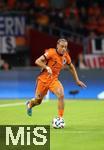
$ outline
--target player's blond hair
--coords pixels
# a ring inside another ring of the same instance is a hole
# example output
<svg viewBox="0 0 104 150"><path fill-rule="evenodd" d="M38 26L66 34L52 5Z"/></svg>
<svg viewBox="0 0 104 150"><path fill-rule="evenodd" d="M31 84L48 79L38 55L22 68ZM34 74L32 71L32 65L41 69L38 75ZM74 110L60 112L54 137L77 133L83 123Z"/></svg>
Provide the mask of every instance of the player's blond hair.
<svg viewBox="0 0 104 150"><path fill-rule="evenodd" d="M62 38L60 38L57 42L58 45L60 42L64 42L68 43L68 41L66 39Z"/></svg>

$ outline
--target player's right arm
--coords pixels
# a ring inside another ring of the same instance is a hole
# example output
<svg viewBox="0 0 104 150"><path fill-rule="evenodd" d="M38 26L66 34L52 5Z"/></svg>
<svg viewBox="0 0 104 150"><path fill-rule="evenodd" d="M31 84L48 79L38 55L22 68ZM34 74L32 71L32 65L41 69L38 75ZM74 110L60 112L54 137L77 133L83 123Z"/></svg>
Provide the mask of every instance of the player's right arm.
<svg viewBox="0 0 104 150"><path fill-rule="evenodd" d="M52 71L50 67L46 65L46 59L44 55L40 56L37 60L36 58L35 64L41 67L42 69L46 69L49 74L52 74Z"/></svg>

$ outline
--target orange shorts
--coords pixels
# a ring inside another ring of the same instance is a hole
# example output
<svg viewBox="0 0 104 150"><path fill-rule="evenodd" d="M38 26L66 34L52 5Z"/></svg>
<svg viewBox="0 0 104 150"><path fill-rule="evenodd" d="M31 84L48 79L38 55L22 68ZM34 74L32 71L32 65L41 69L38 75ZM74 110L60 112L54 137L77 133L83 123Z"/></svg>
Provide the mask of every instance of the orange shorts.
<svg viewBox="0 0 104 150"><path fill-rule="evenodd" d="M61 83L58 79L56 80L51 81L53 82L46 82L48 83L44 82L46 83L42 82L39 78L37 81L36 88L35 97L38 99L43 99L43 98L47 93L48 89L49 90L57 96L57 97L64 96L64 91L63 87Z"/></svg>

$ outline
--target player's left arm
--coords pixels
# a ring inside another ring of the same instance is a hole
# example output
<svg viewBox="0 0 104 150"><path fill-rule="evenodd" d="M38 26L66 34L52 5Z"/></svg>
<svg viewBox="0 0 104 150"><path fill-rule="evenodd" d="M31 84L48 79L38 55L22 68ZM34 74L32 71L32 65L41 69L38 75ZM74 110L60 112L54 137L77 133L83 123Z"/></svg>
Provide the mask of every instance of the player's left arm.
<svg viewBox="0 0 104 150"><path fill-rule="evenodd" d="M69 66L69 69L73 76L75 80L77 85L83 87L88 87L81 81L80 81L76 70L73 64L71 63L67 66Z"/></svg>

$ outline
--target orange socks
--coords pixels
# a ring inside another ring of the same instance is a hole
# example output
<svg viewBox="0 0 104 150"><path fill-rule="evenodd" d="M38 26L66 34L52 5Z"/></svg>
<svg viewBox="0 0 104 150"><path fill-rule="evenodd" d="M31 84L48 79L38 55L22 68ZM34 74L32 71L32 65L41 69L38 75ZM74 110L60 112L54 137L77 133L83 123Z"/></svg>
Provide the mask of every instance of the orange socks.
<svg viewBox="0 0 104 150"><path fill-rule="evenodd" d="M62 110L58 110L58 115L59 117L63 117L64 111L64 109L60 109Z"/></svg>

